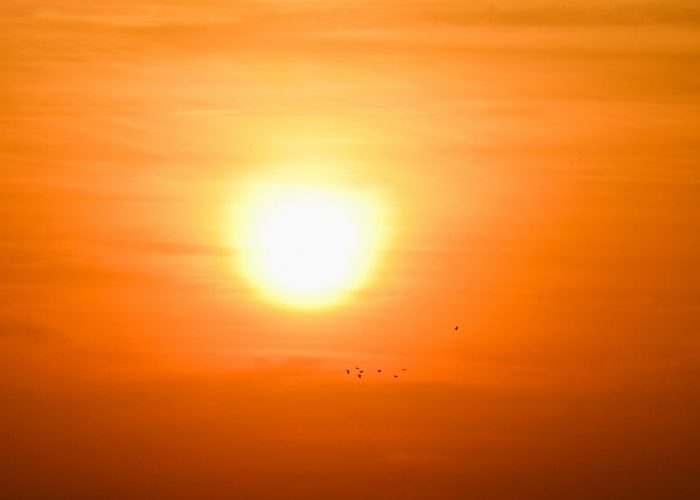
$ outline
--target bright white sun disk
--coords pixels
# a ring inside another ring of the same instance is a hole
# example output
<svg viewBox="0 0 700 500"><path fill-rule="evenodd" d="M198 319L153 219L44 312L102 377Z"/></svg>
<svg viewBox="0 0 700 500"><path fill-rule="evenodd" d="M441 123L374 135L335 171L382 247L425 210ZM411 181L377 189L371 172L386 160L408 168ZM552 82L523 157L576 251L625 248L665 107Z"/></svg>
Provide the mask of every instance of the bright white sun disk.
<svg viewBox="0 0 700 500"><path fill-rule="evenodd" d="M288 305L307 308L318 307L338 302L351 291L359 287L367 280L378 247L377 208L365 195L318 187L287 186L281 185L255 189L243 204L238 223L238 243L241 250L241 263L243 272L266 297Z"/></svg>

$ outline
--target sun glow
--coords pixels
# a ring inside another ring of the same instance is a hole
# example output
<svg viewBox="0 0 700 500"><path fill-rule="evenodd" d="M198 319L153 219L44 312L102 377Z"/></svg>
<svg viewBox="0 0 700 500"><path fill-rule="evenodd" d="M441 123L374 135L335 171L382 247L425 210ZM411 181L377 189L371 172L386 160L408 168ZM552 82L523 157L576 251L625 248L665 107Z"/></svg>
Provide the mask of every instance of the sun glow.
<svg viewBox="0 0 700 500"><path fill-rule="evenodd" d="M237 246L240 251L240 263L242 272L265 298L289 306L300 308L320 308L341 302L353 291L365 285L376 260L379 245L378 206L368 195L326 187L291 185L267 185L252 190L241 205L237 219Z"/></svg>

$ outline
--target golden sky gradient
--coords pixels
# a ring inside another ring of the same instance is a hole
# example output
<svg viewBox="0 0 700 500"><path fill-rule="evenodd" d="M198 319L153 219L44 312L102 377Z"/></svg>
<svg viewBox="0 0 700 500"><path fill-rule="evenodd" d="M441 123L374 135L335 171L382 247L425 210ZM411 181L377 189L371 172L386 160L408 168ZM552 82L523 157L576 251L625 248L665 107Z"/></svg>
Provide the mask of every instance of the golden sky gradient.
<svg viewBox="0 0 700 500"><path fill-rule="evenodd" d="M700 123L700 3L689 0L460 1L162 0L9 0L0 5L0 499L485 499L683 499L700 497ZM260 299L235 264L239 253L232 214L247 183L269 180L338 186L382 201L381 224L387 242L369 282L341 304L313 311L292 310ZM361 381L344 373L357 365L371 372Z"/></svg>

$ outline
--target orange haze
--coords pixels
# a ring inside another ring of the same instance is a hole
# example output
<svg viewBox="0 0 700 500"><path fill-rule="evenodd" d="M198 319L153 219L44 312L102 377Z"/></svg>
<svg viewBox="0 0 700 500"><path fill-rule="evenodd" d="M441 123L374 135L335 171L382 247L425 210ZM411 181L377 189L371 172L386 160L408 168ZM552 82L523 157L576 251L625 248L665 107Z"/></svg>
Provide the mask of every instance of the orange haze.
<svg viewBox="0 0 700 500"><path fill-rule="evenodd" d="M692 0L517 0L505 1L195 0L4 0L0 13L0 499L481 500L700 499L700 3ZM244 183L259 178L284 178L343 186L387 201L384 226L390 241L370 283L338 307L300 312L260 301L237 270L229 211ZM344 372L357 366L367 369L363 380Z"/></svg>

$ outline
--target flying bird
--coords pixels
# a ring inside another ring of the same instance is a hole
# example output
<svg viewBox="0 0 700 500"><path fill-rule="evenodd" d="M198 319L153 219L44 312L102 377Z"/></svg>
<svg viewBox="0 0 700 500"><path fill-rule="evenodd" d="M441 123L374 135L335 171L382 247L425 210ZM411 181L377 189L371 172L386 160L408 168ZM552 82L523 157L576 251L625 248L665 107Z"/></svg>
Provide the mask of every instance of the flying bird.
<svg viewBox="0 0 700 500"><path fill-rule="evenodd" d="M347 369L345 370L347 374L350 374L350 371L351 370Z"/></svg>
<svg viewBox="0 0 700 500"><path fill-rule="evenodd" d="M362 374L359 374L357 375L359 379L360 378L362 377Z"/></svg>
<svg viewBox="0 0 700 500"><path fill-rule="evenodd" d="M459 327L457 325L456 327L455 325L454 330L457 331Z"/></svg>
<svg viewBox="0 0 700 500"><path fill-rule="evenodd" d="M380 373L383 371L380 369L378 369L377 372Z"/></svg>
<svg viewBox="0 0 700 500"><path fill-rule="evenodd" d="M398 378L398 375L394 374L393 376L394 378Z"/></svg>
<svg viewBox="0 0 700 500"><path fill-rule="evenodd" d="M402 371L406 371L406 368L402 368Z"/></svg>

